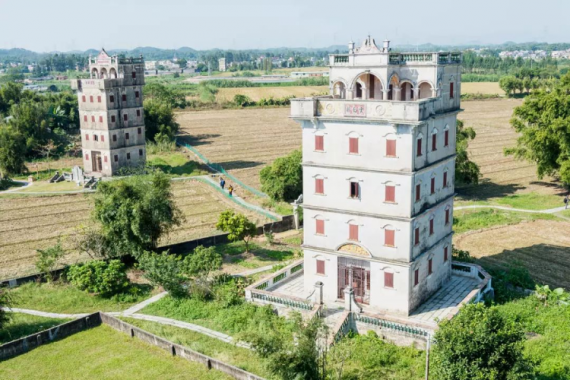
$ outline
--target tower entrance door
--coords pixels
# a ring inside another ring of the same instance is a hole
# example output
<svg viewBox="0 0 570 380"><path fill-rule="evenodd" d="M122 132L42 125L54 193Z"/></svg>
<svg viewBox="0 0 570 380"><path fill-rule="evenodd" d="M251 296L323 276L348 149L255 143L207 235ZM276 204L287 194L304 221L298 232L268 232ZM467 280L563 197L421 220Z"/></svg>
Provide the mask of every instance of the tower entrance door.
<svg viewBox="0 0 570 380"><path fill-rule="evenodd" d="M93 151L92 154L92 171L95 172L101 172L102 170L102 161L101 152L97 152Z"/></svg>
<svg viewBox="0 0 570 380"><path fill-rule="evenodd" d="M353 259L344 258L340 257L338 265L338 298L344 299L344 291L349 285L352 287L356 301L365 304L369 304L370 298L370 263L366 261Z"/></svg>

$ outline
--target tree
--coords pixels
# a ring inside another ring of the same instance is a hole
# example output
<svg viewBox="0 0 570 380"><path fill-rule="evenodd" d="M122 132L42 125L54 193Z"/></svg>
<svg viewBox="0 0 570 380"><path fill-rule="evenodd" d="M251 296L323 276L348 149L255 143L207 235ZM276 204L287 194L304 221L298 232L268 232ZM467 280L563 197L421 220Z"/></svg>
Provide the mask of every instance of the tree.
<svg viewBox="0 0 570 380"><path fill-rule="evenodd" d="M250 222L246 216L242 214L237 214L232 210L221 212L217 223L216 228L222 231L229 233L228 238L231 242L238 241L244 241L246 252L249 252L249 243L252 237L256 235L257 229L255 223Z"/></svg>
<svg viewBox="0 0 570 380"><path fill-rule="evenodd" d="M170 231L175 225L179 225L181 221L181 213L174 203L171 191L171 182L165 174L156 172L150 175L140 176L132 176L125 179L99 182L95 196L94 220L100 223L101 232L106 242L107 256L121 256L125 254L131 254L136 257L146 251L153 251L157 246L159 239Z"/></svg>
<svg viewBox="0 0 570 380"><path fill-rule="evenodd" d="M48 282L51 282L53 279L53 271L58 267L60 260L64 257L65 252L61 245L59 240L56 245L48 248L44 250L37 250L38 256L35 265L40 274L44 274Z"/></svg>
<svg viewBox="0 0 570 380"><path fill-rule="evenodd" d="M499 85L504 92L509 96L513 95L517 87L517 79L513 76L503 76L499 81Z"/></svg>
<svg viewBox="0 0 570 380"><path fill-rule="evenodd" d="M40 155L46 158L46 161L48 165L48 171L51 176L51 174L50 161L52 153L57 149L57 147L54 142L54 141L50 139L47 143L38 147L37 149Z"/></svg>
<svg viewBox="0 0 570 380"><path fill-rule="evenodd" d="M26 168L25 163L26 144L23 135L14 128L10 126L0 125L0 178L9 177L9 176L25 172Z"/></svg>
<svg viewBox="0 0 570 380"><path fill-rule="evenodd" d="M276 159L273 164L262 169L260 173L260 178L262 186L262 191L268 194L271 199L281 201L291 201L297 199L303 190L302 175L302 154L300 150L296 150L287 156Z"/></svg>
<svg viewBox="0 0 570 380"><path fill-rule="evenodd" d="M146 128L145 132L148 140L158 142L165 141L173 141L178 132L179 126L175 119L172 107L169 103L159 99L155 99L151 98L144 101L145 124Z"/></svg>
<svg viewBox="0 0 570 380"><path fill-rule="evenodd" d="M526 338L521 327L512 320L505 318L496 307L487 308L483 303L465 305L453 319L441 322L434 337L435 343L432 353L432 364L434 378L441 380L470 380L474 379L513 380L533 379L531 365L523 356L523 345Z"/></svg>
<svg viewBox="0 0 570 380"><path fill-rule="evenodd" d="M476 137L476 133L471 127L465 128L462 120L457 120L456 125L456 155L455 178L456 185L464 185L477 184L480 176L480 169L477 164L469 160L467 149L469 141L474 139Z"/></svg>
<svg viewBox="0 0 570 380"><path fill-rule="evenodd" d="M183 69L187 67L187 60L183 58L177 60L177 65L178 63L179 67Z"/></svg>
<svg viewBox="0 0 570 380"><path fill-rule="evenodd" d="M222 258L220 254L215 251L214 247L210 247L206 248L202 246L198 246L191 255L185 256L184 262L186 273L190 276L207 278L210 272L220 269L222 262Z"/></svg>
<svg viewBox="0 0 570 380"><path fill-rule="evenodd" d="M181 259L178 255L173 255L166 252L159 254L152 252L144 252L138 259L138 265L144 272L144 277L149 280L152 285L157 286L162 286L172 297L182 297L188 294L185 288L184 283L188 280L184 273L184 266Z"/></svg>
<svg viewBox="0 0 570 380"><path fill-rule="evenodd" d="M520 160L524 160L537 164L537 176L542 179L546 175L552 176L558 175L564 184L570 184L570 73L562 78L558 84L553 86L551 91L541 90L534 92L526 98L523 104L515 109L511 121L512 127L520 134L515 147L505 149L505 155L511 155Z"/></svg>

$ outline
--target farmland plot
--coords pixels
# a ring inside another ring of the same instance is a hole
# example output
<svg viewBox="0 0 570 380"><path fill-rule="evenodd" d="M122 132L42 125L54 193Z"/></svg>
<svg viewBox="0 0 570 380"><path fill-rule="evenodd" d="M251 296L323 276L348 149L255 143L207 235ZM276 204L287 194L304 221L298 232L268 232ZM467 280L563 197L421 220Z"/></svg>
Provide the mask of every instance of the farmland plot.
<svg viewBox="0 0 570 380"><path fill-rule="evenodd" d="M233 101L235 95L239 94L247 96L254 101L258 101L263 98L272 98L297 97L304 97L328 94L329 90L328 86L283 86L279 87L255 87L233 88L219 88L216 97L217 102L229 101Z"/></svg>

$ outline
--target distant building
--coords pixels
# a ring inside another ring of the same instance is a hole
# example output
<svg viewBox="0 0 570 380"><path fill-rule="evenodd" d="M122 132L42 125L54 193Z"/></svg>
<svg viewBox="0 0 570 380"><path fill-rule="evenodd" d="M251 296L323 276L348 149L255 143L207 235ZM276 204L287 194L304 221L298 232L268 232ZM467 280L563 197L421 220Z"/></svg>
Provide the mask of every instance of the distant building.
<svg viewBox="0 0 570 380"><path fill-rule="evenodd" d="M313 77L328 77L330 72L326 71L301 71L299 72L292 72L290 73L290 77L295 79Z"/></svg>
<svg viewBox="0 0 570 380"><path fill-rule="evenodd" d="M113 176L121 167L143 165L146 159L145 138L145 128L143 110L144 58L120 58L116 56L109 56L103 49L96 58L89 58L90 79L79 79L71 81L72 88L77 92L79 107L80 124L83 154L84 171L87 175L100 176Z"/></svg>
<svg viewBox="0 0 570 380"><path fill-rule="evenodd" d="M224 58L220 58L219 61L219 71L221 72L225 72L227 70L226 63L226 59Z"/></svg>

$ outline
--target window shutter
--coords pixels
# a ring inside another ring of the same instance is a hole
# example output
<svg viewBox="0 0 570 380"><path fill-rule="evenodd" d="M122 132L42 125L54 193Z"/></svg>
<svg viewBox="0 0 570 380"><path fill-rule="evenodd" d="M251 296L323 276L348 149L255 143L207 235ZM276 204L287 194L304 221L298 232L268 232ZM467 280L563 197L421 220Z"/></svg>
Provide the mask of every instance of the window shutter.
<svg viewBox="0 0 570 380"><path fill-rule="evenodd" d="M435 177L433 178L431 178L431 194L434 194L435 192Z"/></svg>
<svg viewBox="0 0 570 380"><path fill-rule="evenodd" d="M317 268L317 274L321 274L324 275L325 273L325 261L323 260L316 260Z"/></svg>
<svg viewBox="0 0 570 380"><path fill-rule="evenodd" d="M325 231L324 220L317 219L316 222L316 233L319 234L324 235Z"/></svg>
<svg viewBox="0 0 570 380"><path fill-rule="evenodd" d="M107 163L108 161L108 157L106 156L104 156L104 162Z"/></svg>
<svg viewBox="0 0 570 380"><path fill-rule="evenodd" d="M448 246L444 247L444 262L447 262L448 258L448 247L446 247Z"/></svg>
<svg viewBox="0 0 570 380"><path fill-rule="evenodd" d="M414 240L414 244L417 245L419 244L420 240L420 233L419 226L417 229L416 227L414 233L415 235Z"/></svg>
<svg viewBox="0 0 570 380"><path fill-rule="evenodd" d="M446 170L443 174L443 187L446 188L447 186L447 172Z"/></svg>
<svg viewBox="0 0 570 380"><path fill-rule="evenodd" d="M89 141L89 136L87 133L85 136L85 140L88 141Z"/></svg>
<svg viewBox="0 0 570 380"><path fill-rule="evenodd" d="M93 96L90 96L90 102L93 103Z"/></svg>
<svg viewBox="0 0 570 380"><path fill-rule="evenodd" d="M454 98L454 84L452 81L450 84L450 98Z"/></svg>
<svg viewBox="0 0 570 380"><path fill-rule="evenodd" d="M451 210L447 209L445 211L445 223L446 225L450 223L449 222L450 211Z"/></svg>
<svg viewBox="0 0 570 380"><path fill-rule="evenodd" d="M82 102L85 103L86 101L86 96L82 96Z"/></svg>
<svg viewBox="0 0 570 380"><path fill-rule="evenodd" d="M385 201L388 202L395 202L395 186L388 186L388 184L385 188Z"/></svg>
<svg viewBox="0 0 570 380"><path fill-rule="evenodd" d="M432 259L429 259L428 264L428 273L430 276L433 272Z"/></svg>
<svg viewBox="0 0 570 380"><path fill-rule="evenodd" d="M89 154L85 154L85 159L88 160L89 160Z"/></svg>
<svg viewBox="0 0 570 380"><path fill-rule="evenodd" d="M104 142L104 135L101 135L101 142Z"/></svg>
<svg viewBox="0 0 570 380"><path fill-rule="evenodd" d="M395 231L386 229L385 232L385 245L387 246L391 246L391 247L395 246Z"/></svg>
<svg viewBox="0 0 570 380"><path fill-rule="evenodd" d="M99 116L99 122L102 123L103 123L103 116Z"/></svg>
<svg viewBox="0 0 570 380"><path fill-rule="evenodd" d="M434 219L431 219L429 222L430 235L433 235L434 233Z"/></svg>
<svg viewBox="0 0 570 380"><path fill-rule="evenodd" d="M419 271L417 268L414 273L414 286L415 286L419 284Z"/></svg>
<svg viewBox="0 0 570 380"><path fill-rule="evenodd" d="M349 196L352 198L358 198L359 196L359 186L358 182L350 182L350 192Z"/></svg>
<svg viewBox="0 0 570 380"><path fill-rule="evenodd" d="M420 138L418 139L417 140L417 156L422 156L422 139Z"/></svg>
<svg viewBox="0 0 570 380"><path fill-rule="evenodd" d="M432 151L436 151L437 149L437 134L433 134L432 137Z"/></svg>
<svg viewBox="0 0 570 380"><path fill-rule="evenodd" d="M318 151L324 151L324 136L315 136L315 150Z"/></svg>
<svg viewBox="0 0 570 380"><path fill-rule="evenodd" d="M421 197L421 184L417 184L416 187L416 201L420 201Z"/></svg>
<svg viewBox="0 0 570 380"><path fill-rule="evenodd" d="M358 225L350 224L349 225L349 240L358 241L359 233L358 229Z"/></svg>
<svg viewBox="0 0 570 380"><path fill-rule="evenodd" d="M349 153L356 154L358 154L359 153L358 138L351 138L353 137L349 138Z"/></svg>
<svg viewBox="0 0 570 380"><path fill-rule="evenodd" d="M396 140L386 140L386 155L391 157L395 157L396 155Z"/></svg>
<svg viewBox="0 0 570 380"><path fill-rule="evenodd" d="M324 179L315 179L315 192L318 194L324 194Z"/></svg>
<svg viewBox="0 0 570 380"><path fill-rule="evenodd" d="M393 282L394 274L392 273L384 272L384 286L388 288L393 288Z"/></svg>
<svg viewBox="0 0 570 380"><path fill-rule="evenodd" d="M92 115L91 118L91 120L94 124L95 120L95 116Z"/></svg>
<svg viewBox="0 0 570 380"><path fill-rule="evenodd" d="M98 103L101 103L101 96L99 96L97 97Z"/></svg>
<svg viewBox="0 0 570 380"><path fill-rule="evenodd" d="M449 130L446 130L444 133L444 146L448 146L449 144Z"/></svg>
<svg viewBox="0 0 570 380"><path fill-rule="evenodd" d="M88 120L87 115L84 115L84 122L87 122Z"/></svg>

